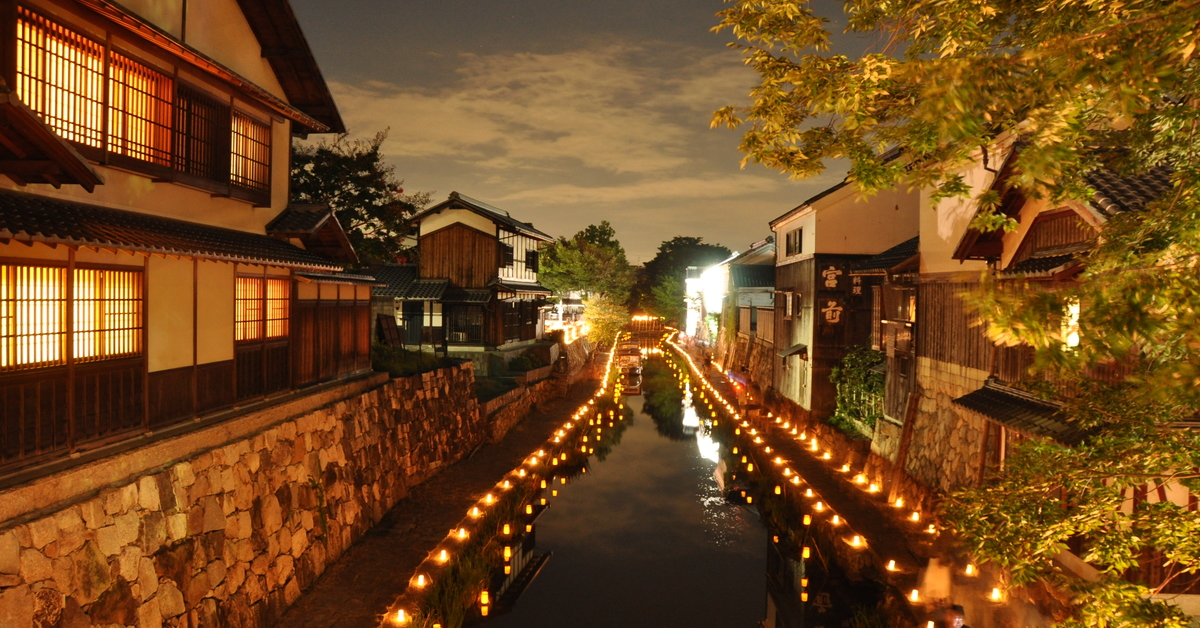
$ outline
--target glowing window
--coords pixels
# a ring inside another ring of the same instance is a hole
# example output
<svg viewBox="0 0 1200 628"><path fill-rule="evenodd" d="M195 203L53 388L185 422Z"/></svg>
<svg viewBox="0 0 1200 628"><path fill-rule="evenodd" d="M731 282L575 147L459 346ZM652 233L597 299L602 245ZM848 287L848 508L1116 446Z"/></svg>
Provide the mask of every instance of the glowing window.
<svg viewBox="0 0 1200 628"><path fill-rule="evenodd" d="M241 341L263 340L265 334L265 338L279 338L288 336L288 329L290 294L290 279L266 279L259 277L238 277L236 291L236 340Z"/></svg>
<svg viewBox="0 0 1200 628"><path fill-rule="evenodd" d="M21 7L18 11L17 34L17 91L22 100L32 109L42 115L47 124L65 139L99 148L103 147L104 101L105 82L104 69L104 45L50 21Z"/></svg>
<svg viewBox="0 0 1200 628"><path fill-rule="evenodd" d="M0 371L65 364L66 335L64 322L66 306L65 269L5 265L0 267Z"/></svg>
<svg viewBox="0 0 1200 628"><path fill-rule="evenodd" d="M259 122L239 112L233 111L232 118L230 181L234 184L254 191L267 191L269 187L270 161L270 126Z"/></svg>
<svg viewBox="0 0 1200 628"><path fill-rule="evenodd" d="M172 166L171 149L172 94L173 90L172 80L164 75L114 52L111 57L110 78L109 125L109 151L168 167Z"/></svg>
<svg viewBox="0 0 1200 628"><path fill-rule="evenodd" d="M73 288L73 346L75 360L86 361L137 355L141 353L143 293L142 292L142 272L81 269L76 269Z"/></svg>

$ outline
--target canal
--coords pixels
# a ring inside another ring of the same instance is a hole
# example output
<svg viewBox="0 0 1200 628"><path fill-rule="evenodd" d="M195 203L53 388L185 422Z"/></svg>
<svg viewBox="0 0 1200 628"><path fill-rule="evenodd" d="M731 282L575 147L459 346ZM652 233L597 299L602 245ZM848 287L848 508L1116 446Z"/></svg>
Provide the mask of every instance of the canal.
<svg viewBox="0 0 1200 628"><path fill-rule="evenodd" d="M828 575L821 555L802 560L788 540L803 539L808 529L792 529L778 517L761 516L762 500L772 501L771 491L740 482L730 470L737 468L736 443L721 442L730 432L714 428L711 411L678 360L656 358L644 364L645 394L625 397L625 422L617 424L604 451L588 460L587 470L543 493L550 505L536 520L536 551L550 558L508 611L488 618L484 624L492 628L585 627L652 627L673 626L737 628L868 627L885 624L874 614L876 591L853 586Z"/></svg>

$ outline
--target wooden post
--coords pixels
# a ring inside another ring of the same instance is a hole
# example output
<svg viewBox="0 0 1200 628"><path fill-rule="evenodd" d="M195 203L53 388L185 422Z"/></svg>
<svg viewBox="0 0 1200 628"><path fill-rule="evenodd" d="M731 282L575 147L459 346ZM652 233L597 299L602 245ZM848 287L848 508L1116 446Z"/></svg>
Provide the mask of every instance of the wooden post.
<svg viewBox="0 0 1200 628"><path fill-rule="evenodd" d="M909 392L900 442L898 446L896 459L889 482L889 502L893 502L897 496L897 486L905 473L904 469L911 443L915 420L919 405L920 396L917 391Z"/></svg>
<svg viewBox="0 0 1200 628"><path fill-rule="evenodd" d="M68 257L65 280L65 294L64 339L67 365L66 408L68 427L68 450L75 451L76 446L76 432L75 389L74 338L74 275L76 252L75 247L69 247L68 252Z"/></svg>

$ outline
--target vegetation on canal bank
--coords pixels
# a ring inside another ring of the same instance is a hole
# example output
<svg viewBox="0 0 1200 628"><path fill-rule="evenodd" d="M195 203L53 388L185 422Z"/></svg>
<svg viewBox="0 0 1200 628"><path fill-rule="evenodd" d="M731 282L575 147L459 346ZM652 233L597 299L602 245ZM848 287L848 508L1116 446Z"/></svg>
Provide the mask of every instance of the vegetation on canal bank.
<svg viewBox="0 0 1200 628"><path fill-rule="evenodd" d="M830 380L835 384L837 392L837 410L828 420L831 425L855 439L870 438L876 423L882 417L885 374L877 368L882 365L885 358L884 354L865 346L851 347L838 366L831 369Z"/></svg>
<svg viewBox="0 0 1200 628"><path fill-rule="evenodd" d="M1062 2L1051 0L1000 3L969 0L847 1L848 30L883 42L857 58L828 53L832 35L818 5L787 0L732 0L718 27L740 38L745 62L761 76L750 106L716 111L713 125L749 125L740 147L751 160L800 178L819 175L833 158L851 161L849 179L868 192L905 184L932 191L934 200L957 197L980 210L972 226L982 231L1012 230L1016 220L1000 212L1002 190L984 188L975 197L963 173L980 166L995 173L1004 164L996 146L1013 139L1019 147L1005 166L1013 192L1051 204L1094 198L1089 176L1099 168L1123 176L1169 170L1172 187L1142 209L1111 215L1091 248L1073 255L1086 269L1072 281L1057 282L1051 290L1005 290L988 276L970 304L992 340L1002 344L1029 346L1036 357L1029 388L1047 393L1053 381L1063 415L1078 434L1066 444L1033 437L1013 448L1000 473L949 498L943 515L978 559L1006 571L1012 585L1043 582L1071 597L1072 610L1057 620L1068 626L1147 626L1181 628L1192 623L1182 610L1151 597L1200 574L1200 516L1189 504L1135 499L1136 508L1123 508L1128 498L1180 486L1200 495L1200 430L1193 429L1200 398L1200 151L1195 150L1200 118L1200 3L1189 0L1150 2ZM1065 579L1054 558L1071 546L1101 573L1094 580ZM1138 582L1151 569L1162 573L1154 590ZM899 160L884 152L892 146L904 149Z"/></svg>
<svg viewBox="0 0 1200 628"><path fill-rule="evenodd" d="M371 346L372 367L376 371L386 372L393 377L406 377L460 364L462 360L446 357L440 357L430 352L416 351L407 350L402 347L394 347L376 343Z"/></svg>

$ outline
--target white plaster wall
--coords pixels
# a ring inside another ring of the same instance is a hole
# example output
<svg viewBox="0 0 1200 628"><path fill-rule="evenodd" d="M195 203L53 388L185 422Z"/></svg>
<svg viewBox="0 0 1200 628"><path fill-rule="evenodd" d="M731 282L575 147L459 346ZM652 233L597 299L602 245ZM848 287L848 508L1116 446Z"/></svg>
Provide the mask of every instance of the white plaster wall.
<svg viewBox="0 0 1200 628"><path fill-rule="evenodd" d="M984 261L961 261L951 258L976 212L976 203L973 199L992 184L995 175L984 170L980 163L964 173L966 183L970 186L970 198L954 198L944 199L935 204L931 198L931 190L922 189L920 193L920 270L921 274L967 272L978 273L987 269Z"/></svg>
<svg viewBox="0 0 1200 628"><path fill-rule="evenodd" d="M147 278L146 311L146 336L148 359L148 371L153 372L193 365L193 262L188 259L178 259L150 257Z"/></svg>
<svg viewBox="0 0 1200 628"><path fill-rule="evenodd" d="M201 261L197 267L197 290L199 297L197 310L197 364L203 364L231 360L234 356L234 319L235 273L233 264Z"/></svg>
<svg viewBox="0 0 1200 628"><path fill-rule="evenodd" d="M782 265L812 257L816 248L816 228L817 220L815 211L809 209L796 214L781 222L776 224L773 228L776 240L776 265ZM801 236L801 254L787 256L786 234L798 228L803 229Z"/></svg>
<svg viewBox="0 0 1200 628"><path fill-rule="evenodd" d="M835 194L819 200L815 205L816 210L815 247L807 250L820 254L849 254L872 255L880 253L917 235L920 198L918 191L893 188L868 196L857 193ZM842 189L853 189L852 185Z"/></svg>
<svg viewBox="0 0 1200 628"><path fill-rule="evenodd" d="M183 42L202 52L280 98L284 98L284 93L267 60L261 57L262 49L235 0L193 0L187 3L186 31Z"/></svg>
<svg viewBox="0 0 1200 628"><path fill-rule="evenodd" d="M419 235L423 236L455 223L461 223L488 234L495 236L497 232L496 225L492 221L469 210L455 209L447 209L428 216L421 221Z"/></svg>

